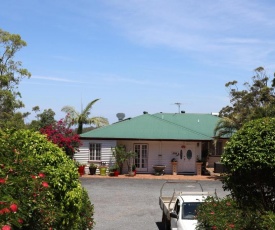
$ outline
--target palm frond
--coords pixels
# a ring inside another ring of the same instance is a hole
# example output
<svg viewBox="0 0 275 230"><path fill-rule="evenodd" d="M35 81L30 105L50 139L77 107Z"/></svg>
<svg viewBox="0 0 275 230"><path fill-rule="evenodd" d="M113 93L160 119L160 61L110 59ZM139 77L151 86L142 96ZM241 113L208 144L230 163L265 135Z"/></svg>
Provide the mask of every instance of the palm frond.
<svg viewBox="0 0 275 230"><path fill-rule="evenodd" d="M94 100L89 103L88 104L82 112L81 110L81 114L85 114L89 115L90 113L89 112L91 109L93 105L94 104L99 100L101 99L96 99Z"/></svg>
<svg viewBox="0 0 275 230"><path fill-rule="evenodd" d="M220 119L216 126L214 130L214 136L217 138L219 138L223 136L228 136L230 137L236 131L237 127L236 121L227 117L224 117Z"/></svg>
<svg viewBox="0 0 275 230"><path fill-rule="evenodd" d="M107 119L103 117L93 117L89 119L88 122L89 124L93 124L94 125L98 128L99 127L105 126L109 124L108 119Z"/></svg>
<svg viewBox="0 0 275 230"><path fill-rule="evenodd" d="M65 106L60 110L63 112L67 112L65 113L69 114L70 117L75 118L79 116L78 112L76 111L74 107L70 106Z"/></svg>
<svg viewBox="0 0 275 230"><path fill-rule="evenodd" d="M67 106L63 107L61 111L65 112L70 115L67 118L71 125L73 125L78 124L77 133L80 134L81 134L83 129L83 125L88 124L92 124L96 126L96 127L100 127L106 125L110 124L109 123L107 119L103 117L97 117L89 118L89 116L91 113L90 111L92 107L99 99L96 99L92 101L86 106L84 110L79 113L75 110L75 108L71 106Z"/></svg>

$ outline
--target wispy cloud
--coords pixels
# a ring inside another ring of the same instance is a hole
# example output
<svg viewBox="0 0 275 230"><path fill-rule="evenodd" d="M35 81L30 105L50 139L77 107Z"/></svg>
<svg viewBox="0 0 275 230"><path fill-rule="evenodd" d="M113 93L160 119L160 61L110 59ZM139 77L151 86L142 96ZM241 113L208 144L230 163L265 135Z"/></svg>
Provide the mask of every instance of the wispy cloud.
<svg viewBox="0 0 275 230"><path fill-rule="evenodd" d="M110 10L105 15L114 26L119 29L130 39L134 42L147 46L163 46L178 50L195 58L201 59L207 57L207 61L215 61L237 63L241 65L243 60L253 62L259 62L264 58L266 62L270 58L269 54L275 52L275 48L273 40L275 35L274 30L275 21L273 14L275 7L273 3L263 5L260 1L250 1L246 0L242 1L234 0L230 1L216 0L193 1L189 0L183 1L167 1L155 0L151 1L139 0L130 0L128 1L105 1L105 4L109 6ZM265 51L268 48L269 52Z"/></svg>
<svg viewBox="0 0 275 230"><path fill-rule="evenodd" d="M30 78L35 79L36 79L48 81L60 82L75 83L84 83L86 82L77 81L69 79L63 78L50 77L46 76L33 76Z"/></svg>
<svg viewBox="0 0 275 230"><path fill-rule="evenodd" d="M127 84L136 85L152 87L157 87L174 88L181 88L187 86L180 83L174 83L161 81L151 81L144 79L140 79L128 78L116 76L108 76L110 77L105 77L104 80L109 83L116 84L122 84L120 83Z"/></svg>

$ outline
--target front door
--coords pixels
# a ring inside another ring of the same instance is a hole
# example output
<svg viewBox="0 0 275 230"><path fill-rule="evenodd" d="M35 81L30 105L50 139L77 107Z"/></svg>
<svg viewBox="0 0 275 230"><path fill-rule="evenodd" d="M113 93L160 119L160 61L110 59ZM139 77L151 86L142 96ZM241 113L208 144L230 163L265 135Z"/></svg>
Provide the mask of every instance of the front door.
<svg viewBox="0 0 275 230"><path fill-rule="evenodd" d="M196 160L195 147L194 145L187 145L185 149L183 149L180 151L180 155L178 159L178 172L181 173L195 173L196 170L195 165Z"/></svg>
<svg viewBox="0 0 275 230"><path fill-rule="evenodd" d="M146 144L134 144L134 150L137 154L136 158L135 159L136 170L139 172L147 172L148 168L148 145Z"/></svg>

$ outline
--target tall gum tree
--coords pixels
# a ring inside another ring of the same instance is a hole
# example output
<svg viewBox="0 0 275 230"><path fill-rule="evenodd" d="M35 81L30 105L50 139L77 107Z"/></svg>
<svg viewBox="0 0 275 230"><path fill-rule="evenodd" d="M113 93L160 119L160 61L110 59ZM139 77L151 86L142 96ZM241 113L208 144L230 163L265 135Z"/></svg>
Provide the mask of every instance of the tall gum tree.
<svg viewBox="0 0 275 230"><path fill-rule="evenodd" d="M220 121L217 125L214 132L216 137L219 137L223 135L227 135L231 136L235 131L240 129L246 122L256 119L264 117L275 117L275 93L274 89L275 83L275 77L270 82L270 78L267 75L265 70L263 67L259 67L254 70L255 74L252 78L252 83L246 82L243 84L244 88L240 90L238 86L238 82L236 80L229 82L225 85L229 90L230 102L232 104L222 108L219 114L222 119Z"/></svg>
<svg viewBox="0 0 275 230"><path fill-rule="evenodd" d="M22 79L26 77L29 78L31 75L27 69L22 68L22 62L14 59L16 54L21 48L26 46L28 44L22 40L20 35L16 34L11 34L7 32L0 29L0 128L12 123L16 124L18 122L12 122L12 120L17 120L24 117L24 114L16 113L16 110L24 107L23 102L18 98L21 98L21 94L18 90L18 85Z"/></svg>

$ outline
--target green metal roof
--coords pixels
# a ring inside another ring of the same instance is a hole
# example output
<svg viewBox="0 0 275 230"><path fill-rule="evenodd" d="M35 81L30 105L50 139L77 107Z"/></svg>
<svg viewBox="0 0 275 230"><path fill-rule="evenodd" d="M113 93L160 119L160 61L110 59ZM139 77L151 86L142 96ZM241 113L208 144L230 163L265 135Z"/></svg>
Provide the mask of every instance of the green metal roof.
<svg viewBox="0 0 275 230"><path fill-rule="evenodd" d="M178 113L174 114L168 113L159 113L155 114L145 114L129 119L124 120L113 124L89 131L80 135L84 139L88 138L91 139L130 139L153 140L211 140L213 137L213 132L217 123L220 118L209 114L198 114Z"/></svg>

